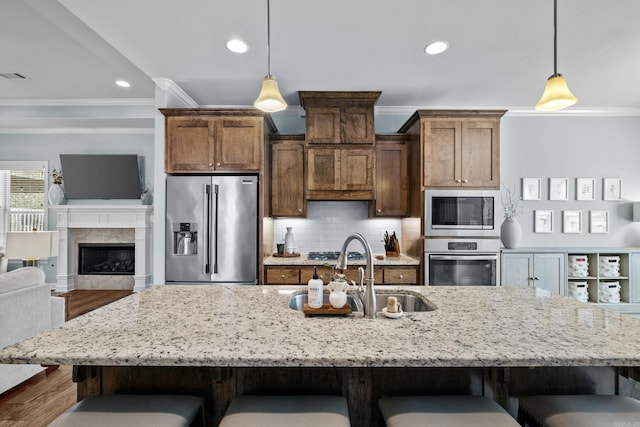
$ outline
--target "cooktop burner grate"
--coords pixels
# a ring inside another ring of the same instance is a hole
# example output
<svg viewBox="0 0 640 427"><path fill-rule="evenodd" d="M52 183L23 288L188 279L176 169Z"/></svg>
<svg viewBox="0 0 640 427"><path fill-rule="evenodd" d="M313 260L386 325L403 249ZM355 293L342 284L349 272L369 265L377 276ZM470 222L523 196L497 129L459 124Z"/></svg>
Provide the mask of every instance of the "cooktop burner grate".
<svg viewBox="0 0 640 427"><path fill-rule="evenodd" d="M309 252L307 258L308 260L333 261L337 261L341 252ZM357 252L347 252L347 260L349 261L360 260L364 260L365 258L364 254Z"/></svg>

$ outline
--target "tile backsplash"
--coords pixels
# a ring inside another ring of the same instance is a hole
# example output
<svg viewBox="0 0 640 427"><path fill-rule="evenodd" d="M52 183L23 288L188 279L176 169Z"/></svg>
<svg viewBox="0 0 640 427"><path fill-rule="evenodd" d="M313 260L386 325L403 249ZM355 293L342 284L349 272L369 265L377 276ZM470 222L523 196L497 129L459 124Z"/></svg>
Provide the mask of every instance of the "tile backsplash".
<svg viewBox="0 0 640 427"><path fill-rule="evenodd" d="M286 227L291 227L294 235L294 245L301 254L305 255L311 251L340 251L343 243L347 236L356 232L362 234L369 243L374 254L384 254L384 243L381 239L381 233L395 231L398 238L402 243L401 228L401 220L393 218L368 218L368 203L363 201L318 201L307 203L307 218L275 218L273 222L274 230L274 251L276 250L275 243L284 242ZM348 251L365 252L358 241L349 243Z"/></svg>

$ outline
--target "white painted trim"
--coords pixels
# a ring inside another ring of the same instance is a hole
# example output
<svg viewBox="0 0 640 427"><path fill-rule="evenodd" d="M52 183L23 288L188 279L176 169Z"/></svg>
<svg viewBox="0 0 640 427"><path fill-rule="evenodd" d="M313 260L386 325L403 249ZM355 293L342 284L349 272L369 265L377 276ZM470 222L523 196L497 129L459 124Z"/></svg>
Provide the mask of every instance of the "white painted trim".
<svg viewBox="0 0 640 427"><path fill-rule="evenodd" d="M154 127L144 128L61 128L0 128L0 134L108 134L154 134Z"/></svg>
<svg viewBox="0 0 640 427"><path fill-rule="evenodd" d="M581 116L627 117L631 117L640 116L640 108L573 108L557 111L540 111L536 110L532 107L511 107L497 106L489 107L485 106L481 107L472 107L450 106L449 107L435 106L375 106L375 111L376 115L404 115L408 117L417 110L429 109L474 110L488 110L492 109L503 110L507 110L506 116L558 117Z"/></svg>
<svg viewBox="0 0 640 427"><path fill-rule="evenodd" d="M117 105L122 106L154 106L154 98L97 98L95 99L0 99L0 106L32 106L36 107L43 106L111 106Z"/></svg>
<svg viewBox="0 0 640 427"><path fill-rule="evenodd" d="M153 78L152 80L156 85L160 89L167 92L173 96L181 101L185 106L193 108L198 108L199 106L197 102L190 96L178 85L170 79L164 78Z"/></svg>

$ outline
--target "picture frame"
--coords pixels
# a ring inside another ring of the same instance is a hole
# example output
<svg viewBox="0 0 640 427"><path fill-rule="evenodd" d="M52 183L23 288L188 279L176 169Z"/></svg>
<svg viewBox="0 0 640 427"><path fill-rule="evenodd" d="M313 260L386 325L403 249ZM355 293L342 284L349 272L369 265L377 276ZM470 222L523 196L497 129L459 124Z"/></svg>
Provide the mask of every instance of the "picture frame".
<svg viewBox="0 0 640 427"><path fill-rule="evenodd" d="M549 200L568 200L568 192L569 188L568 183L568 178L549 178Z"/></svg>
<svg viewBox="0 0 640 427"><path fill-rule="evenodd" d="M541 200L541 178L522 178L522 200Z"/></svg>
<svg viewBox="0 0 640 427"><path fill-rule="evenodd" d="M609 233L609 218L608 211L590 211L590 233Z"/></svg>
<svg viewBox="0 0 640 427"><path fill-rule="evenodd" d="M576 200L591 201L595 200L595 178L576 178Z"/></svg>
<svg viewBox="0 0 640 427"><path fill-rule="evenodd" d="M563 233L582 233L582 211L578 210L573 210L569 211L563 211Z"/></svg>
<svg viewBox="0 0 640 427"><path fill-rule="evenodd" d="M534 210L534 233L554 233L554 210Z"/></svg>
<svg viewBox="0 0 640 427"><path fill-rule="evenodd" d="M618 178L603 178L603 200L616 201L622 200L622 180Z"/></svg>

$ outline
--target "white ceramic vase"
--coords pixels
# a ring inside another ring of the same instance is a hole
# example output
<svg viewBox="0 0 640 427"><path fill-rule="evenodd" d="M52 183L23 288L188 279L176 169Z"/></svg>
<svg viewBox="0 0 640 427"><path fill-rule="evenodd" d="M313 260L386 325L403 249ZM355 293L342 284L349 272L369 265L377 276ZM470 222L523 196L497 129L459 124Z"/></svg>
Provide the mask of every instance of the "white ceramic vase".
<svg viewBox="0 0 640 427"><path fill-rule="evenodd" d="M48 191L47 197L50 205L60 205L66 203L66 199L63 188L60 184L53 183Z"/></svg>
<svg viewBox="0 0 640 427"><path fill-rule="evenodd" d="M515 220L505 219L501 226L501 239L504 246L509 249L517 248L519 246L522 235L521 225Z"/></svg>
<svg viewBox="0 0 640 427"><path fill-rule="evenodd" d="M289 254L293 254L295 252L294 243L294 236L292 231L292 227L286 227L285 240L285 251L289 253Z"/></svg>

